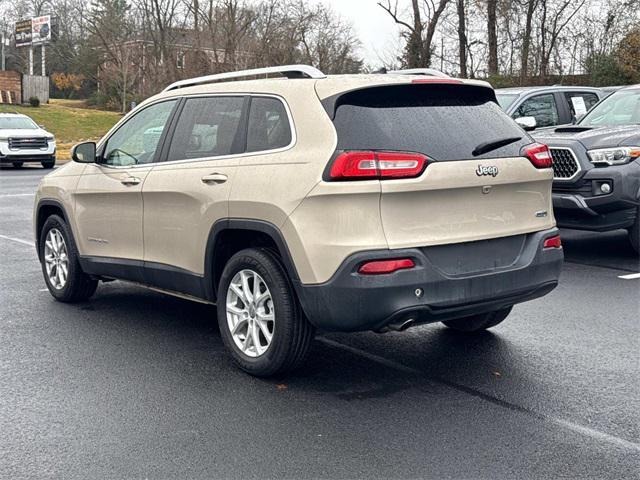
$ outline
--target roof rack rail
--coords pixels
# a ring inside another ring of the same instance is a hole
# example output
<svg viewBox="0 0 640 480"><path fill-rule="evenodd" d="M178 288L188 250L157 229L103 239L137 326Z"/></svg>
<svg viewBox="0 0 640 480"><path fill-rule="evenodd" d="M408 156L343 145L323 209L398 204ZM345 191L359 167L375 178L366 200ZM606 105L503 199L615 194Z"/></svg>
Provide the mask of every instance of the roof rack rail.
<svg viewBox="0 0 640 480"><path fill-rule="evenodd" d="M288 65L284 66L279 66L253 69L215 74L178 81L171 84L163 90L165 92L170 90L209 83L228 80L233 80L246 77L276 74L280 74L288 78L304 78L319 79L326 78L325 74L314 67L306 65Z"/></svg>
<svg viewBox="0 0 640 480"><path fill-rule="evenodd" d="M410 75L428 75L437 77L450 78L450 76L443 72L435 69L429 68L415 68L413 69L395 70L391 70L386 72L387 74Z"/></svg>

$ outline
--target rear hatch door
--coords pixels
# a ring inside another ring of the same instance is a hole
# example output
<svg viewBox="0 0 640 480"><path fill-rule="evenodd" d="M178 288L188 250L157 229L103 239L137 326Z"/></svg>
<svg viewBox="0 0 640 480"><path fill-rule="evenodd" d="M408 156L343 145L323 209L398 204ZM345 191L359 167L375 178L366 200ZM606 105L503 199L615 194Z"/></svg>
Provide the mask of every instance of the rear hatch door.
<svg viewBox="0 0 640 480"><path fill-rule="evenodd" d="M534 141L500 109L490 88L475 85L430 83L395 85L362 89L342 95L336 103L334 122L338 135L338 151L360 150L418 152L429 157L427 168L417 178L381 179L381 197L380 210L384 231L390 248L397 248L466 242L538 231L554 225L551 203L551 186L552 172L550 168L538 169L521 154L521 149ZM483 151L478 146L506 139L510 140L507 144Z"/></svg>

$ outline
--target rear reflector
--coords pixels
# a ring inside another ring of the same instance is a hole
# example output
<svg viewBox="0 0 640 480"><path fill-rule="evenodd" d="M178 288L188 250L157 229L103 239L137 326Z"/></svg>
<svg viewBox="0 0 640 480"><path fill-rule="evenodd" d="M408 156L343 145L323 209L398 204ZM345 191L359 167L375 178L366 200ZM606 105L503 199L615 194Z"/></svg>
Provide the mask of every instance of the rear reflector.
<svg viewBox="0 0 640 480"><path fill-rule="evenodd" d="M410 259L397 259L393 260L370 261L361 265L358 271L361 274L369 275L393 273L393 272L404 269L409 269L415 267L415 263Z"/></svg>
<svg viewBox="0 0 640 480"><path fill-rule="evenodd" d="M543 246L545 249L548 248L560 248L562 247L560 234L555 236L551 237L550 237L544 240Z"/></svg>
<svg viewBox="0 0 640 480"><path fill-rule="evenodd" d="M552 157L548 148L546 145L539 143L534 143L529 145L522 147L521 151L521 155L529 159L534 166L539 169L548 168L552 167Z"/></svg>
<svg viewBox="0 0 640 480"><path fill-rule="evenodd" d="M341 153L335 158L330 171L330 178L333 180L366 179L407 178L419 176L427 165L428 158L422 154L402 152L353 151L346 151Z"/></svg>

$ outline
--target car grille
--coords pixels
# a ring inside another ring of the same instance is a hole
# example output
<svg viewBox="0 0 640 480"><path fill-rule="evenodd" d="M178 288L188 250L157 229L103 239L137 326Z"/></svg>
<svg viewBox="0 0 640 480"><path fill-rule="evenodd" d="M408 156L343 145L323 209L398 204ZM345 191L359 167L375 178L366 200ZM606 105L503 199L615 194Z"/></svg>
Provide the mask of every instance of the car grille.
<svg viewBox="0 0 640 480"><path fill-rule="evenodd" d="M34 137L32 138L9 138L9 148L13 150L20 149L34 149L47 148L48 144L46 137Z"/></svg>
<svg viewBox="0 0 640 480"><path fill-rule="evenodd" d="M580 169L579 163L571 150L563 148L550 148L551 156L552 154L554 177L556 179L571 179L577 174Z"/></svg>

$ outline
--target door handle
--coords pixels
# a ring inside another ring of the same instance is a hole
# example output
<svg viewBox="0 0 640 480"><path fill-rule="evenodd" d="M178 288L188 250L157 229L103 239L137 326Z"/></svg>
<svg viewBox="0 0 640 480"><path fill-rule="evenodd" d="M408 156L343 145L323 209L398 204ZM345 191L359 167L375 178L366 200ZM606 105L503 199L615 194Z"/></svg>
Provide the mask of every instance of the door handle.
<svg viewBox="0 0 640 480"><path fill-rule="evenodd" d="M142 179L135 177L131 176L120 180L123 185L131 186L140 184L141 180Z"/></svg>
<svg viewBox="0 0 640 480"><path fill-rule="evenodd" d="M227 175L226 175L219 173L212 173L214 174L207 175L201 178L201 181L206 184L220 184L226 182L228 178Z"/></svg>

